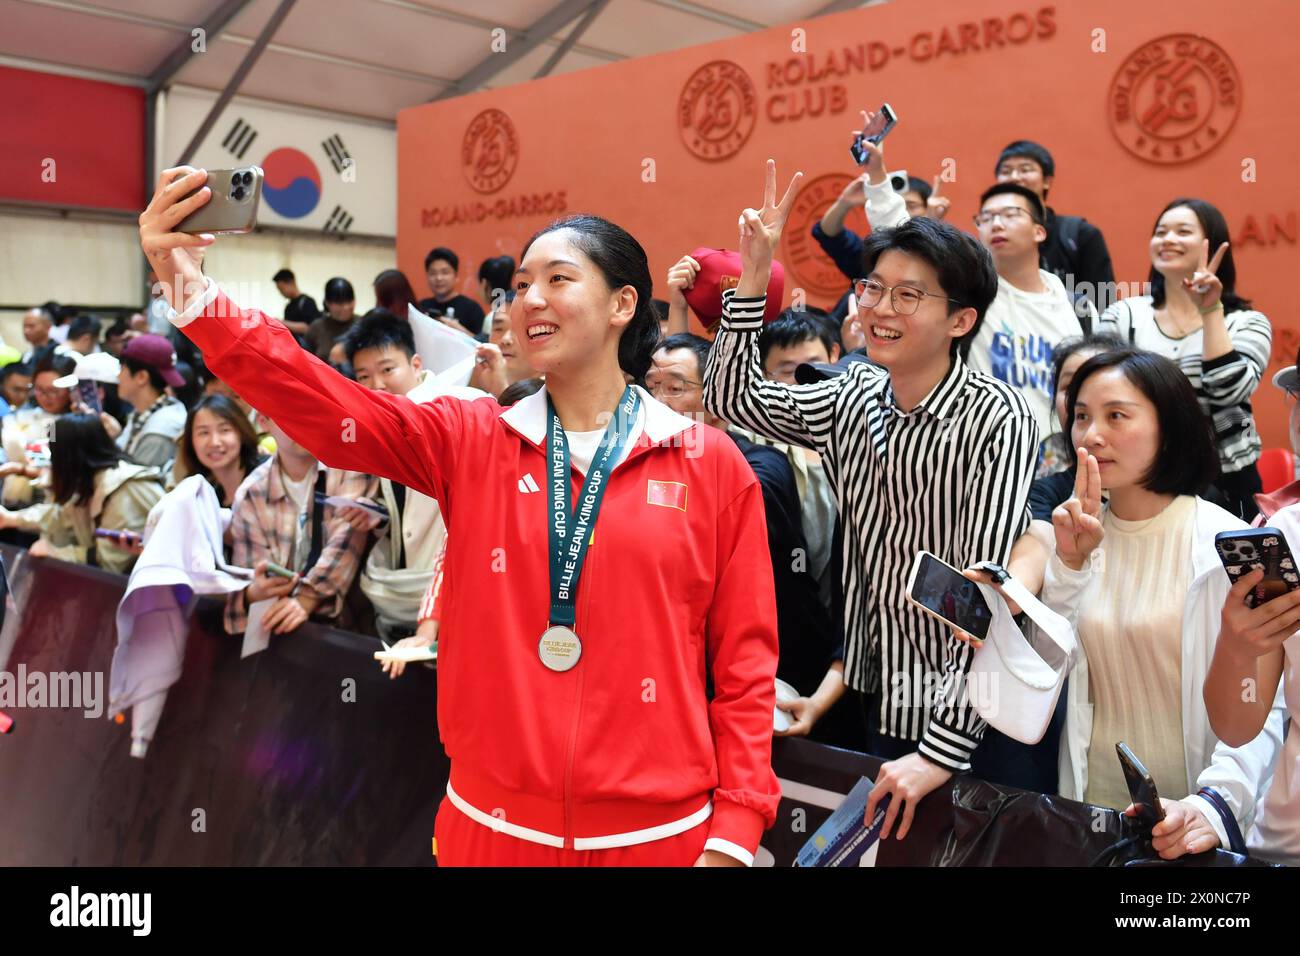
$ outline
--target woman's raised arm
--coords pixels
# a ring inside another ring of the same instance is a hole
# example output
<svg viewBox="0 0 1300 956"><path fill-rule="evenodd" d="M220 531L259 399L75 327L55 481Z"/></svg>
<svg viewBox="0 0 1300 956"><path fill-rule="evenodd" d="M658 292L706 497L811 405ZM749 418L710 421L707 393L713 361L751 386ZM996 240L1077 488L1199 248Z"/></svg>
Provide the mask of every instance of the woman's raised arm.
<svg viewBox="0 0 1300 956"><path fill-rule="evenodd" d="M202 350L206 366L327 466L387 477L443 501L461 444L470 403L446 397L419 406L406 398L368 389L342 375L301 347L282 323L255 309L243 309L227 298L214 281L201 273L203 250L215 240L213 236L193 236L173 231L183 218L209 200L205 171L181 167L164 171L153 199L140 218L141 245L174 308L173 323Z"/></svg>

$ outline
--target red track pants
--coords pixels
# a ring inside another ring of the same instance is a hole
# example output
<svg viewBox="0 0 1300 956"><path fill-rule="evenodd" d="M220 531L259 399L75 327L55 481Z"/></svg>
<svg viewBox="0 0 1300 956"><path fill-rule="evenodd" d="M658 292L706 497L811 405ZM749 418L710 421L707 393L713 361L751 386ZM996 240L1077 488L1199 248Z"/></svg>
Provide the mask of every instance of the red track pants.
<svg viewBox="0 0 1300 956"><path fill-rule="evenodd" d="M606 866L667 867L692 866L703 851L710 821L706 820L689 830L675 836L627 847L579 851L545 846L492 830L465 815L444 796L435 819L435 834L438 866L555 867L572 866L583 867Z"/></svg>

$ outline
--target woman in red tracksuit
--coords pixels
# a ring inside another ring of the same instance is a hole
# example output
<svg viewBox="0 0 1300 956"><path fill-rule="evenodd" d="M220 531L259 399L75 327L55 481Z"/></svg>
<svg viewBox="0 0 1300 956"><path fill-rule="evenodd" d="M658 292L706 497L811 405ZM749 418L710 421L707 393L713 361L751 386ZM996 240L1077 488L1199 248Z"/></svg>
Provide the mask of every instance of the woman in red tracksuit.
<svg viewBox="0 0 1300 956"><path fill-rule="evenodd" d="M205 171L183 167L166 171L141 222L142 246L180 313L172 319L201 349L208 367L329 466L385 476L437 499L449 529L438 662L438 726L452 769L434 831L441 865L738 865L751 863L763 830L773 824L780 793L770 762L777 646L772 578L760 486L727 435L682 417L624 379L643 375L658 332L645 253L627 232L595 216L574 217L541 230L524 250L510 320L531 366L546 374L547 388L505 410L492 399L469 401L444 397L422 405L353 383L301 348L280 322L231 302L201 271L202 250L213 238L175 233L175 224L208 200Z"/></svg>

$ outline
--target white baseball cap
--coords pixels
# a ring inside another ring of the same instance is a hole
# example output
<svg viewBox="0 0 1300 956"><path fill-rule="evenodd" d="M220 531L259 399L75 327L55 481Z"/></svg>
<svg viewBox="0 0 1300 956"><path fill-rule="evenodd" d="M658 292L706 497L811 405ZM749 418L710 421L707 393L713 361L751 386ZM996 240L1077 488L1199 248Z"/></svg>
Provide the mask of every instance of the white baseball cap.
<svg viewBox="0 0 1300 956"><path fill-rule="evenodd" d="M96 352L89 355L79 356L76 360L76 366L73 373L55 380L53 386L65 388L75 388L80 381L89 380L109 384L117 384L119 377L120 361L108 352Z"/></svg>

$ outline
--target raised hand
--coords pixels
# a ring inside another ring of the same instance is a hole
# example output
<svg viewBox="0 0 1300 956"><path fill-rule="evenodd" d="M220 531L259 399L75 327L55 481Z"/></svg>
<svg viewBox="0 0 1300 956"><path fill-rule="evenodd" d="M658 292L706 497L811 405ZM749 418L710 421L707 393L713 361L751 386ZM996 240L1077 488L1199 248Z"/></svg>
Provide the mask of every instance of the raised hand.
<svg viewBox="0 0 1300 956"><path fill-rule="evenodd" d="M1211 311L1219 304L1223 289L1222 282L1216 273L1230 245L1226 242L1222 243L1214 254L1213 259L1209 259L1209 238L1203 240L1198 266L1194 274L1181 280L1189 296L1202 313Z"/></svg>
<svg viewBox="0 0 1300 956"><path fill-rule="evenodd" d="M867 161L859 166L865 170L869 183L880 184L886 180L887 172L884 161L883 147L870 142L867 137L878 133L884 128L885 119L882 113L864 110L859 112L863 119L862 129L853 131L854 136L862 136L861 146L867 157Z"/></svg>
<svg viewBox="0 0 1300 956"><path fill-rule="evenodd" d="M933 177L931 196L926 200L927 214L932 218L940 220L944 219L951 205L950 197L940 195L940 189L942 180L940 174Z"/></svg>
<svg viewBox="0 0 1300 956"><path fill-rule="evenodd" d="M491 343L479 343L476 348L475 365L469 382L470 386L481 389L496 397L508 387L509 383L505 358L498 345Z"/></svg>
<svg viewBox="0 0 1300 956"><path fill-rule="evenodd" d="M1279 652L1286 640L1300 628L1300 590L1289 591L1252 608L1246 602L1248 596L1264 578L1264 570L1256 569L1240 577L1229 591L1222 609L1216 654L1222 653L1240 665L1253 667L1257 658Z"/></svg>
<svg viewBox="0 0 1300 956"><path fill-rule="evenodd" d="M1052 518L1056 539L1056 553L1062 562L1074 570L1081 570L1103 538L1101 519L1101 482L1097 460L1082 447L1077 449L1078 461L1073 496L1053 511Z"/></svg>
<svg viewBox="0 0 1300 956"><path fill-rule="evenodd" d="M208 173L204 170L182 165L164 170L160 176L154 196L139 218L141 247L163 287L166 298L177 312L183 310L186 298L197 294L203 286L202 262L205 248L216 240L212 234L192 235L175 231L175 227L186 217L209 201L212 189L204 185Z"/></svg>
<svg viewBox="0 0 1300 956"><path fill-rule="evenodd" d="M678 302L685 303L685 292L693 287L695 279L700 269L699 263L687 254L677 261L670 269L667 276L670 302Z"/></svg>
<svg viewBox="0 0 1300 956"><path fill-rule="evenodd" d="M740 253L744 270L769 267L783 229L791 211L803 173L796 172L780 202L776 203L776 166L774 160L768 159L766 165L766 173L764 201L761 209L746 208L741 214L738 224L740 233Z"/></svg>

